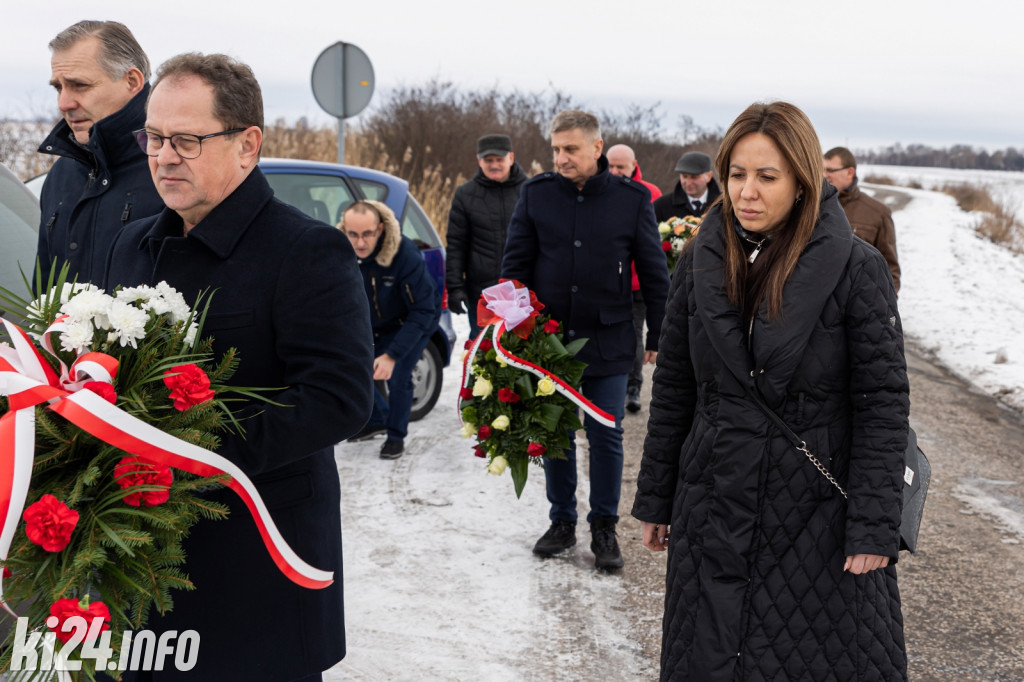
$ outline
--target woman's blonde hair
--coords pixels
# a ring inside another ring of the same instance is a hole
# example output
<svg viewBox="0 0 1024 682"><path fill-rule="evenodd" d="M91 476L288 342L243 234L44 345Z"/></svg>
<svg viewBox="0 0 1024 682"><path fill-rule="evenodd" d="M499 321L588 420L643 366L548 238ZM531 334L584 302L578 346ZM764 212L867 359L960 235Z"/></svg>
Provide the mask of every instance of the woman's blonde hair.
<svg viewBox="0 0 1024 682"><path fill-rule="evenodd" d="M788 102L754 103L738 116L726 132L715 160L716 169L726 186L722 196L722 216L725 244L724 274L729 299L740 307L749 318L764 300L770 318L781 316L783 287L795 268L800 255L808 242L818 219L823 180L823 166L821 146L811 122L801 109ZM772 246L750 266L746 254L734 227L735 220L734 209L728 189L730 163L733 150L740 139L752 133L760 133L771 139L792 167L798 187L798 199L787 222L774 236Z"/></svg>

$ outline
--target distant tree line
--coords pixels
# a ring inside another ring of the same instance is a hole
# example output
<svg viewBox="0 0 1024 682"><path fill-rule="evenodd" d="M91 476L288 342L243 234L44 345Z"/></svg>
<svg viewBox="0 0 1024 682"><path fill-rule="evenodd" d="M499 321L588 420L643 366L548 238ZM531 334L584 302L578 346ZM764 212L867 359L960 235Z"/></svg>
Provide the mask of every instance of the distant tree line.
<svg viewBox="0 0 1024 682"><path fill-rule="evenodd" d="M992 152L965 145L954 145L950 147L937 149L921 144L911 144L903 147L899 142L889 146L871 151L860 150L856 152L858 163L867 163L887 165L989 170L1024 171L1024 153L1013 147Z"/></svg>

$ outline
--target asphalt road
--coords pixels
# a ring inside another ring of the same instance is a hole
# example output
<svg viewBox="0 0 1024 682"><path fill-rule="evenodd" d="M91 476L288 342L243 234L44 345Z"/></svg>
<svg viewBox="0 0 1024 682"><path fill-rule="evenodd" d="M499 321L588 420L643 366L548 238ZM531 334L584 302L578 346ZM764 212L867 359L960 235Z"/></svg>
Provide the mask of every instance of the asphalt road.
<svg viewBox="0 0 1024 682"><path fill-rule="evenodd" d="M981 394L913 348L906 349L911 385L911 423L934 469L916 555L902 553L898 566L909 660L909 677L916 682L938 680L1024 682L1024 417ZM619 532L627 564L620 577L627 584L628 608L634 615L634 636L640 644L644 670L657 670L665 570L664 553L653 554L640 546L640 525L629 516L646 426L651 370L647 369L643 395L644 410L625 419L626 460Z"/></svg>

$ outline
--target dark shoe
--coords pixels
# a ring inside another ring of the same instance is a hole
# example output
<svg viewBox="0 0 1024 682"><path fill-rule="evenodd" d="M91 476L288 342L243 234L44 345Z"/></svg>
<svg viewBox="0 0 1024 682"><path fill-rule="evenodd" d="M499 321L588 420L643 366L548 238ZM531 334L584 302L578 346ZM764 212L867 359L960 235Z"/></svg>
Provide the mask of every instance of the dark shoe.
<svg viewBox="0 0 1024 682"><path fill-rule="evenodd" d="M348 439L348 442L358 442L368 440L373 438L376 436L386 433L386 428L378 425L367 424L359 432Z"/></svg>
<svg viewBox="0 0 1024 682"><path fill-rule="evenodd" d="M641 404L639 394L639 390L633 389L627 392L626 409L632 413L638 413L641 409Z"/></svg>
<svg viewBox="0 0 1024 682"><path fill-rule="evenodd" d="M542 537L538 540L533 549L534 554L544 557L550 557L576 544L575 530L576 526L575 522L561 521L554 521Z"/></svg>
<svg viewBox="0 0 1024 682"><path fill-rule="evenodd" d="M392 460L401 457L404 451L404 445L403 441L397 440L387 439L380 451L380 459L390 459Z"/></svg>
<svg viewBox="0 0 1024 682"><path fill-rule="evenodd" d="M616 522L614 517L594 517L591 523L591 530L592 536L591 549L595 556L595 567L600 570L621 569L625 564L617 541L615 532Z"/></svg>

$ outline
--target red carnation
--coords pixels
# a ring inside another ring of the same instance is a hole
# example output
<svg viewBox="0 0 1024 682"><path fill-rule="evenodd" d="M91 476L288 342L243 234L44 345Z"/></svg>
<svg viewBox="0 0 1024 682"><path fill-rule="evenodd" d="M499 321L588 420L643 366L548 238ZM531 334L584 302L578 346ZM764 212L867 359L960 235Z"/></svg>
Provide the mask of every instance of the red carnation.
<svg viewBox="0 0 1024 682"><path fill-rule="evenodd" d="M488 439L492 434L492 427L488 425L483 425L479 427L477 434L478 439L482 441Z"/></svg>
<svg viewBox="0 0 1024 682"><path fill-rule="evenodd" d="M460 398L468 401L473 399L473 393L471 387L465 387L460 390Z"/></svg>
<svg viewBox="0 0 1024 682"><path fill-rule="evenodd" d="M109 630L111 618L109 609L103 602L97 601L91 602L87 608L83 608L79 600L72 598L62 598L53 603L50 608L51 617L47 619L47 626L56 633L56 638L66 644L76 632L77 628L69 627L67 631L63 630L64 623L71 617L79 616L85 619L87 626L91 626L94 619L98 617L104 620L99 632ZM87 635L83 641L91 641Z"/></svg>
<svg viewBox="0 0 1024 682"><path fill-rule="evenodd" d="M26 525L25 531L29 540L50 552L58 552L63 550L67 545L79 518L78 512L71 509L51 494L45 494L40 500L26 508L23 515Z"/></svg>
<svg viewBox="0 0 1024 682"><path fill-rule="evenodd" d="M493 342L489 339L485 339L481 341L479 348L479 352L487 353L493 346Z"/></svg>
<svg viewBox="0 0 1024 682"><path fill-rule="evenodd" d="M110 383L98 381L90 381L83 384L83 389L89 390L112 404L116 404L117 395L115 389Z"/></svg>
<svg viewBox="0 0 1024 682"><path fill-rule="evenodd" d="M3 569L2 576L4 579L9 578L13 575L9 568L8 567L4 567Z"/></svg>
<svg viewBox="0 0 1024 682"><path fill-rule="evenodd" d="M470 338L469 337L464 344L464 350L470 350L472 347L474 340L475 339Z"/></svg>
<svg viewBox="0 0 1024 682"><path fill-rule="evenodd" d="M520 396L511 389L509 388L501 388L498 393L499 401L509 403L514 403L520 401Z"/></svg>
<svg viewBox="0 0 1024 682"><path fill-rule="evenodd" d="M123 498L125 503L132 506L156 506L165 502L169 499L169 488L173 481L173 475L169 467L164 465L143 461L131 456L123 457L114 469L114 477L121 488L128 488L137 486L158 487L161 489L131 492Z"/></svg>
<svg viewBox="0 0 1024 682"><path fill-rule="evenodd" d="M544 331L549 334L553 334L557 333L560 329L560 323L553 319L550 319L544 326Z"/></svg>
<svg viewBox="0 0 1024 682"><path fill-rule="evenodd" d="M181 411L185 411L191 407L210 400L215 396L214 392L210 388L210 381L205 372L195 364L188 364L173 367L164 373L163 381L170 391L170 397L174 402L175 408Z"/></svg>
<svg viewBox="0 0 1024 682"><path fill-rule="evenodd" d="M532 442L527 446L527 453L529 457L539 457L543 455L546 451L546 447L540 443Z"/></svg>
<svg viewBox="0 0 1024 682"><path fill-rule="evenodd" d="M474 447L474 456L481 458L487 458L487 453L483 448L479 447Z"/></svg>
<svg viewBox="0 0 1024 682"><path fill-rule="evenodd" d="M672 249L672 245L669 241L666 241L662 242L662 250L665 252L670 252Z"/></svg>

